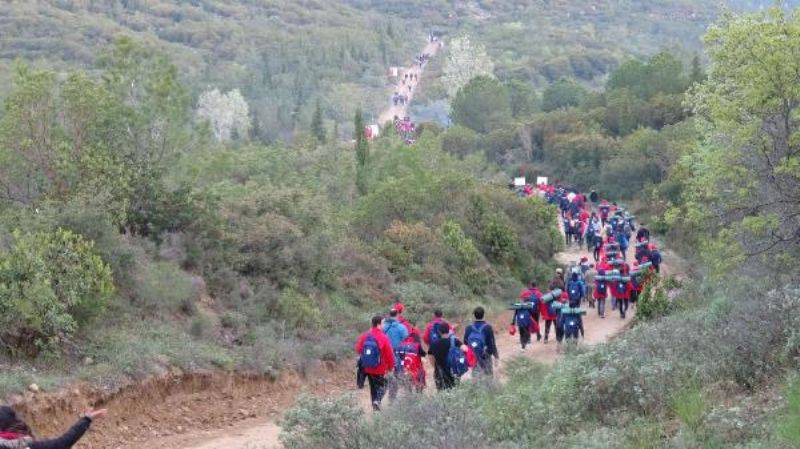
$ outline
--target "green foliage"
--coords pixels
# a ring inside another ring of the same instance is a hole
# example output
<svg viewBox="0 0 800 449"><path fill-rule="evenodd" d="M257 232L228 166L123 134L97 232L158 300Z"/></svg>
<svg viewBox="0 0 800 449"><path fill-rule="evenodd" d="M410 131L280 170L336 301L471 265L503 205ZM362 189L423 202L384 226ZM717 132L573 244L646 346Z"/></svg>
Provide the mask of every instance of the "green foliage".
<svg viewBox="0 0 800 449"><path fill-rule="evenodd" d="M368 183L369 145L365 133L365 127L361 109L357 110L354 118L355 138L356 170L356 185L358 190L361 195L365 195L368 191Z"/></svg>
<svg viewBox="0 0 800 449"><path fill-rule="evenodd" d="M365 424L362 419L364 413L362 407L356 402L352 396L343 396L328 398L319 398L305 395L300 397L295 407L286 413L282 422L281 444L288 449L310 449L314 448L357 449L362 447L359 441L359 436L363 434Z"/></svg>
<svg viewBox="0 0 800 449"><path fill-rule="evenodd" d="M494 78L483 76L479 76L469 81L465 86L459 89L451 105L451 117L456 124L464 126L480 133L487 133L500 127L507 126L511 119L512 115L511 103L508 91L504 85Z"/></svg>
<svg viewBox="0 0 800 449"><path fill-rule="evenodd" d="M441 146L443 150L455 156L463 158L477 151L479 143L479 137L477 133L471 129L467 127L459 125L455 125L447 129L441 136Z"/></svg>
<svg viewBox="0 0 800 449"><path fill-rule="evenodd" d="M49 233L15 234L12 247L0 255L0 314L3 328L0 339L5 349L15 354L20 353L34 354L41 349L56 349L82 326L104 310L114 290L110 268L95 254L91 243L69 231L59 230Z"/></svg>
<svg viewBox="0 0 800 449"><path fill-rule="evenodd" d="M324 144L327 138L326 133L324 119L321 105L319 101L317 101L310 126L311 132L314 137L319 144Z"/></svg>
<svg viewBox="0 0 800 449"><path fill-rule="evenodd" d="M195 309L195 301L199 299L199 295L192 284L190 276L173 263L165 262L153 262L142 267L135 286L134 299L144 310L154 315L182 313L192 315Z"/></svg>
<svg viewBox="0 0 800 449"><path fill-rule="evenodd" d="M787 405L785 410L779 419L776 427L779 438L788 444L794 447L800 445L800 381L793 379L786 388L786 397Z"/></svg>
<svg viewBox="0 0 800 449"><path fill-rule="evenodd" d="M692 433L696 433L700 430L708 408L702 392L698 386L689 386L676 393L671 402L672 411L680 420Z"/></svg>
<svg viewBox="0 0 800 449"><path fill-rule="evenodd" d="M542 110L546 112L552 111L560 109L578 106L583 100L586 95L585 89L573 81L566 79L562 79L549 85L543 92L542 105Z"/></svg>

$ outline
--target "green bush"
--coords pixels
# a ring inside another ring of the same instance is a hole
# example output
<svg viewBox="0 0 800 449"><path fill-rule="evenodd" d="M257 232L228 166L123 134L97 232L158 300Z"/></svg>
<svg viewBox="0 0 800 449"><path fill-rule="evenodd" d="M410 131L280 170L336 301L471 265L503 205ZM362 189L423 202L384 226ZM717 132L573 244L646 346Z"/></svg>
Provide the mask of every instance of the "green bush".
<svg viewBox="0 0 800 449"><path fill-rule="evenodd" d="M103 311L114 291L111 270L94 252L92 243L69 231L59 229L53 232L26 234L15 232L12 247L0 255L0 340L5 348L13 353L20 352L34 354L43 349L55 349L66 338L72 335L78 328Z"/></svg>
<svg viewBox="0 0 800 449"><path fill-rule="evenodd" d="M785 393L787 405L785 410L777 423L777 435L782 440L793 447L800 447L800 380L794 378L788 385Z"/></svg>
<svg viewBox="0 0 800 449"><path fill-rule="evenodd" d="M190 315L195 311L195 302L198 298L199 293L192 283L191 276L172 263L166 262L152 262L144 265L141 269L135 293L135 301L152 315L159 315L163 312L172 313L182 313Z"/></svg>

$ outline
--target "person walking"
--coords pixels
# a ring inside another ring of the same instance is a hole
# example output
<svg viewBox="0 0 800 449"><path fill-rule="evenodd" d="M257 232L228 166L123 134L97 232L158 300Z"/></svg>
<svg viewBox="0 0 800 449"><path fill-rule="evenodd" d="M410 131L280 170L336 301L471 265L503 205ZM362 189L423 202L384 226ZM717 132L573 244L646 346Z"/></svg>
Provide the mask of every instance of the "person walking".
<svg viewBox="0 0 800 449"><path fill-rule="evenodd" d="M485 312L484 308L479 306L474 309L473 314L475 322L465 328L464 341L469 348L471 348L477 360L473 373L479 373L491 376L493 373L493 368L492 357L496 364L499 360L499 354L495 340L495 333L491 325L484 320Z"/></svg>
<svg viewBox="0 0 800 449"><path fill-rule="evenodd" d="M107 414L107 409L96 410L92 408L87 409L70 429L60 437L53 439L37 439L28 425L21 419L10 406L0 406L0 448L7 449L68 449L73 447L83 436L88 430L93 422Z"/></svg>
<svg viewBox="0 0 800 449"><path fill-rule="evenodd" d="M360 336L355 344L355 351L359 356L358 367L360 372L365 376L369 383L371 403L374 411L379 411L381 403L387 387L386 375L395 368L395 359L390 340L381 329L383 318L379 316L374 316L371 321L371 329Z"/></svg>
<svg viewBox="0 0 800 449"><path fill-rule="evenodd" d="M456 385L457 377L453 375L448 357L453 346L462 347L462 351L466 351L466 346L460 341L451 335L451 329L449 323L443 322L437 326L438 339L431 345L428 354L434 358L434 379L437 390L443 390L452 388Z"/></svg>
<svg viewBox="0 0 800 449"><path fill-rule="evenodd" d="M409 334L408 328L399 321L399 313L396 307L393 307L388 318L384 319L382 327L383 332L389 339L393 352L396 353L402 342L408 338ZM389 400L393 400L396 396L399 386L400 379L402 374L399 364L397 364L393 373L386 377Z"/></svg>
<svg viewBox="0 0 800 449"><path fill-rule="evenodd" d="M434 317L432 321L427 324L425 330L423 334L423 341L429 346L429 351L432 344L439 340L440 335L438 331L438 327L442 324L448 324L443 318L443 313L440 309L436 309L433 313Z"/></svg>

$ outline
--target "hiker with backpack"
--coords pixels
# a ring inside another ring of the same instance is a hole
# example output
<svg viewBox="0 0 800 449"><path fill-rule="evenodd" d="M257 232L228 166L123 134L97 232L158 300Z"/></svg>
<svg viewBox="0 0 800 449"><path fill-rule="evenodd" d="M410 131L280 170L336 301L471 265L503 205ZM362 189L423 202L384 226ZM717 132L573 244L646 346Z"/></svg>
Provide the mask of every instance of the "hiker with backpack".
<svg viewBox="0 0 800 449"><path fill-rule="evenodd" d="M491 376L493 373L492 357L496 364L499 360L499 354L495 340L495 333L491 325L484 320L485 314L485 309L479 306L474 309L473 314L475 321L465 328L464 341L474 354L477 360L473 373L481 373Z"/></svg>
<svg viewBox="0 0 800 449"><path fill-rule="evenodd" d="M557 268L554 276L551 280L548 286L549 290L559 289L563 291L565 289L565 285L563 275L563 271L561 268Z"/></svg>
<svg viewBox="0 0 800 449"><path fill-rule="evenodd" d="M531 342L531 333L537 333L537 340L541 338L538 324L538 320L534 320L534 310L537 306L537 300L535 296L530 295L522 298L519 307L514 307L514 313L511 324L512 328L515 326L518 330L521 349L524 351Z"/></svg>
<svg viewBox="0 0 800 449"><path fill-rule="evenodd" d="M419 330L414 328L410 333L409 337L402 342L395 351L396 367L395 374L398 379L398 384L402 385L410 392L422 392L426 385L426 374L423 363L426 353L422 346L422 338Z"/></svg>
<svg viewBox="0 0 800 449"><path fill-rule="evenodd" d="M391 344L392 350L396 352L401 343L408 338L409 332L406 326L401 323L398 319L399 314L397 308L391 308L389 317L384 319L382 329L383 333L387 336ZM390 400L395 398L399 388L397 372L397 365L395 372L386 378L389 398Z"/></svg>
<svg viewBox="0 0 800 449"><path fill-rule="evenodd" d="M387 383L386 375L395 367L394 352L389 339L381 329L383 318L379 316L374 316L371 321L371 329L360 336L355 344L355 352L359 354L358 367L359 371L358 384L359 388L363 387L363 377L367 379L369 383L371 403L374 411L379 411L382 400L386 391Z"/></svg>
<svg viewBox="0 0 800 449"><path fill-rule="evenodd" d="M640 225L637 230L636 233L636 240L637 242L648 241L650 240L650 232L648 228L646 227L645 223L640 223Z"/></svg>
<svg viewBox="0 0 800 449"><path fill-rule="evenodd" d="M611 281L610 285L612 297L616 299L616 305L620 312L620 316L623 320L626 318L626 313L629 307L630 293L632 287L629 274L630 270L628 264L624 263L619 267L619 276L617 280Z"/></svg>
<svg viewBox="0 0 800 449"><path fill-rule="evenodd" d="M535 281L530 281L528 287L529 288L523 290L519 296L520 301L528 301L532 303L532 318L535 323L533 327L537 336L537 341L541 341L541 334L539 330L540 315L539 304L543 295Z"/></svg>
<svg viewBox="0 0 800 449"><path fill-rule="evenodd" d="M578 272L573 270L570 276L570 280L567 284L566 289L570 305L574 307L579 307L582 301L585 296L586 290L585 284Z"/></svg>
<svg viewBox="0 0 800 449"><path fill-rule="evenodd" d="M599 208L600 214L600 218L602 226L605 227L608 220L609 215L610 211L610 206L606 200L603 200L600 205Z"/></svg>
<svg viewBox="0 0 800 449"><path fill-rule="evenodd" d="M439 340L439 336L438 327L442 324L448 324L443 318L443 313L439 308L433 311L434 317L432 321L427 324L425 330L423 334L423 341L429 346L429 351L432 344Z"/></svg>
<svg viewBox="0 0 800 449"><path fill-rule="evenodd" d="M468 366L466 360L466 355L467 347L451 333L451 329L449 324L445 322L441 322L436 328L437 338L431 345L428 352L434 359L434 378L437 390L441 390L453 388L457 384L457 379L468 371Z"/></svg>
<svg viewBox="0 0 800 449"><path fill-rule="evenodd" d="M649 244L649 251L650 255L649 260L652 264L653 269L656 273L660 273L660 266L662 262L662 258L661 254L659 250L655 244Z"/></svg>
<svg viewBox="0 0 800 449"><path fill-rule="evenodd" d="M544 322L545 331L544 332L544 344L547 344L549 340L549 336L551 327L555 330L557 340L560 341L559 337L560 333L557 323L558 316L556 310L557 309L556 304L565 293L562 288L561 290L563 293L556 298L552 295L547 295L552 297L549 300L545 301L544 300L539 302L541 316ZM556 290L551 290L552 292Z"/></svg>
<svg viewBox="0 0 800 449"><path fill-rule="evenodd" d="M83 436L95 420L106 415L108 410L103 409L97 410L90 408L83 413L77 423L61 436L54 439L37 439L30 428L16 413L10 406L0 406L0 448L7 449L68 449L73 447Z"/></svg>

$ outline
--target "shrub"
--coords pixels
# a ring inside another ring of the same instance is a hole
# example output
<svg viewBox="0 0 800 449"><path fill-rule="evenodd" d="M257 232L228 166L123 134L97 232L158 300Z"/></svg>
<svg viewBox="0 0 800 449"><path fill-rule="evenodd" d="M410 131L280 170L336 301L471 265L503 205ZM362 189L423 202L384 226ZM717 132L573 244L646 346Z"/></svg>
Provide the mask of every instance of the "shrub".
<svg viewBox="0 0 800 449"><path fill-rule="evenodd" d="M172 263L166 262L152 262L142 267L135 293L135 299L146 310L153 314L157 315L163 312L193 314L195 310L194 302L198 299L198 292L192 282L191 276Z"/></svg>
<svg viewBox="0 0 800 449"><path fill-rule="evenodd" d="M308 396L301 396L295 407L288 411L284 417L282 424L281 442L286 449L359 449L366 447L360 441L366 424L362 419L364 413L361 407L352 396L341 396L329 398L320 398Z"/></svg>
<svg viewBox="0 0 800 449"><path fill-rule="evenodd" d="M114 292L111 269L94 252L92 243L69 231L60 229L53 232L42 232L31 234L15 233L13 247L0 256L0 342L13 353L20 351L33 355L43 348L53 349L85 323L102 312Z"/></svg>

